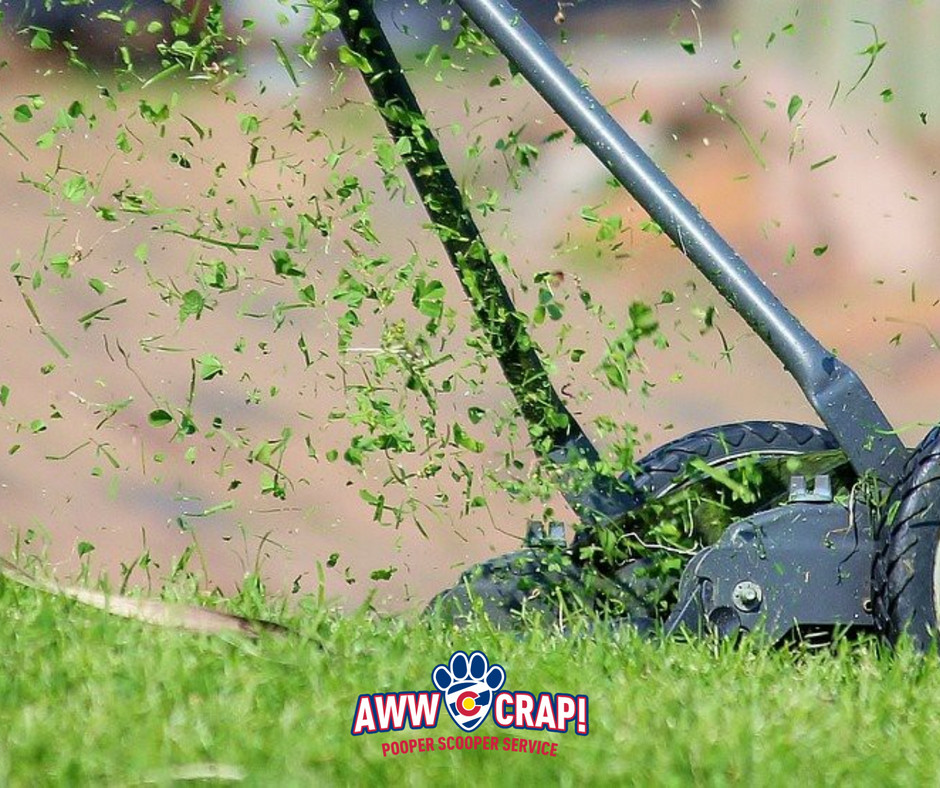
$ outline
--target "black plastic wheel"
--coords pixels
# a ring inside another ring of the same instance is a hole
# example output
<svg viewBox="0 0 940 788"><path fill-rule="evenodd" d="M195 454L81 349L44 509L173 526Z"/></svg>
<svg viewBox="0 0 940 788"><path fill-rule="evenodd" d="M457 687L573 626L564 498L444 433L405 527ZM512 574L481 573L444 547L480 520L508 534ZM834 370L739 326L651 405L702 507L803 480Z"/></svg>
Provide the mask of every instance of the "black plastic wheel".
<svg viewBox="0 0 940 788"><path fill-rule="evenodd" d="M824 429L816 426L785 422L749 421L708 428L690 433L655 449L639 461L640 471L632 481L633 485L650 497L658 497L667 491L685 470L692 459L699 458L714 466L747 456L792 456L839 449L834 435Z"/></svg>
<svg viewBox="0 0 940 788"><path fill-rule="evenodd" d="M878 546L873 564L872 583L873 614L876 624L891 642L896 643L905 632L920 649L928 650L940 631L940 522L940 428L934 428L915 449L905 465L903 474L890 494L877 538Z"/></svg>
<svg viewBox="0 0 940 788"><path fill-rule="evenodd" d="M616 585L620 592L614 595L619 609L601 611L628 618L642 625L652 621L656 614L650 607L652 581L634 572L643 562L632 562L607 579L587 572L572 559L571 551L533 548L494 558L472 567L462 574L456 586L437 595L428 608L458 621L465 620L477 605L496 626L512 626L518 621L521 611L525 610L560 621L565 607L592 607L596 598L611 599L610 584ZM639 472L633 477L624 478L637 491L632 501L635 508L664 495L685 479L690 460L699 459L714 467L745 457L782 458L835 450L839 448L833 435L820 427L784 422L749 421L704 429L683 436L652 451L638 462ZM590 543L591 531L585 528L577 535L573 547L577 549Z"/></svg>
<svg viewBox="0 0 940 788"><path fill-rule="evenodd" d="M564 629L571 613L590 612L628 618L641 628L654 624L646 599L655 591L647 578L633 577L633 572L642 562L633 562L614 579L596 572L590 573L574 563L569 550L555 547L525 549L496 557L473 566L461 575L456 585L437 594L428 606L428 612L442 617L457 625L464 624L477 614L483 614L490 623L498 628L511 629L527 623L554 625ZM600 600L604 600L605 609L599 610Z"/></svg>

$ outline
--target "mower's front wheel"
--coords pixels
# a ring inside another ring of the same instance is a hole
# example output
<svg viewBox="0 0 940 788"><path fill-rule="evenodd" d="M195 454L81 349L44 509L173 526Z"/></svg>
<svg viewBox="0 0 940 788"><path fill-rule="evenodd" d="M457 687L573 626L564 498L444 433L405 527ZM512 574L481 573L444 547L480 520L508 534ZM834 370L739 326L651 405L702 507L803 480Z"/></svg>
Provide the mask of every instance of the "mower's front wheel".
<svg viewBox="0 0 940 788"><path fill-rule="evenodd" d="M439 593L428 608L459 623L465 621L478 609L496 626L514 626L526 610L554 621L564 621L566 607L594 608L595 600L615 600L619 609L607 612L633 620L641 626L652 621L656 613L648 601L656 596L657 589L649 587L655 580L644 576L642 561L631 562L611 576L602 575L573 559L571 550L532 548L491 559L464 571L456 586ZM624 479L636 492L632 499L636 508L667 493L688 478L687 471L692 460L701 460L712 468L747 457L769 460L835 450L839 448L834 436L823 428L787 422L749 421L713 427L693 432L657 448L638 461L638 474ZM586 527L581 529L573 546L576 550L590 544L592 531Z"/></svg>
<svg viewBox="0 0 940 788"><path fill-rule="evenodd" d="M872 598L875 623L893 644L906 633L918 648L926 651L940 634L940 428L934 428L922 441L907 461L901 478L894 487L888 499L883 520L877 536L878 544L872 575Z"/></svg>
<svg viewBox="0 0 940 788"><path fill-rule="evenodd" d="M671 489L676 482L683 477L693 459L702 459L709 467L716 467L746 457L764 459L783 458L836 450L840 448L834 436L822 427L786 422L747 421L708 428L690 433L655 449L639 461L639 472L632 480L626 475L623 480L632 485L644 495L644 500L660 497Z"/></svg>

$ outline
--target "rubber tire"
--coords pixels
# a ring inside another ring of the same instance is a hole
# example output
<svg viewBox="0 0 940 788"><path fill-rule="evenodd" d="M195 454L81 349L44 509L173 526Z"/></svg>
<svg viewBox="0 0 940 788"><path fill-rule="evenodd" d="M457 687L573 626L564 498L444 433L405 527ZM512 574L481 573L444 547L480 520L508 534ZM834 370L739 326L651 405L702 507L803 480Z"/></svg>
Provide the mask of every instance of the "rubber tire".
<svg viewBox="0 0 940 788"><path fill-rule="evenodd" d="M500 629L518 628L523 621L565 626L563 609L569 612L594 608L595 591L587 587L583 581L583 572L561 548L526 548L521 550L498 556L475 565L462 573L456 585L437 594L428 605L428 612L458 626L465 625L478 613L484 614L489 623ZM646 611L638 597L633 609L623 611L624 615L643 616Z"/></svg>
<svg viewBox="0 0 940 788"><path fill-rule="evenodd" d="M821 427L785 422L750 421L723 425L693 432L655 449L639 461L639 472L633 479L626 473L621 479L631 484L643 494L645 500L663 495L693 459L703 459L710 466L745 456L799 455L839 449L839 445L833 435Z"/></svg>
<svg viewBox="0 0 940 788"><path fill-rule="evenodd" d="M666 493L683 473L692 459L700 458L713 465L744 456L792 456L839 449L837 441L827 430L814 426L785 422L748 421L707 428L686 435L657 448L638 461L638 474L625 477L639 493L633 498L636 506ZM530 548L494 558L476 565L463 573L455 586L440 593L431 601L428 610L443 615L455 623L461 623L470 617L475 598L492 624L501 627L513 627L523 609L534 610L555 620L559 611L553 591L559 584L566 583L576 597L581 570L572 561L558 570L556 561L551 569L547 569L543 551ZM631 586L629 566L624 575L621 569L619 581L627 583L627 601L635 599L634 609L624 611L643 625L649 620L649 612L642 603L641 597L646 590L641 584ZM584 537L586 529L575 540L574 548L589 543L590 536ZM583 602L590 603L591 591L582 587L586 597Z"/></svg>
<svg viewBox="0 0 940 788"><path fill-rule="evenodd" d="M621 481L636 491L632 498L632 507L623 514L667 493L693 459L703 459L710 467L745 456L795 456L839 449L838 442L829 431L816 426L786 422L748 421L722 425L695 431L656 448L639 460L637 475L623 474ZM577 548L591 543L591 530L587 528L579 530L572 547Z"/></svg>
<svg viewBox="0 0 940 788"><path fill-rule="evenodd" d="M933 428L921 442L906 462L902 475L889 496L883 521L878 529L876 554L872 572L872 599L875 624L893 645L906 633L919 649L926 651L934 644L938 629L938 609L936 568L940 543L940 428Z"/></svg>

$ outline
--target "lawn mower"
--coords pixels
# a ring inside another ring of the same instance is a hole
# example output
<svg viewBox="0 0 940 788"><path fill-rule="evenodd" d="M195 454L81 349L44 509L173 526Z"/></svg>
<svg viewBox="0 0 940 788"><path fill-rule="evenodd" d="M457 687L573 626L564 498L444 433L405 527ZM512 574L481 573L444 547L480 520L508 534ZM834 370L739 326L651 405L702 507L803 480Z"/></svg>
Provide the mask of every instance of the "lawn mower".
<svg viewBox="0 0 940 788"><path fill-rule="evenodd" d="M578 603L644 629L728 638L759 630L773 643L792 636L848 630L875 630L894 642L906 633L920 648L928 648L937 629L940 603L940 428L933 429L913 451L907 449L857 374L808 332L506 0L456 0L458 6L540 95L777 356L804 393L826 428L773 421L730 424L698 431L656 449L619 477L606 473L597 450L551 384L522 317L514 305L369 0L339 0L340 25L348 46L361 57L363 77L393 139L405 140L403 160L514 395L539 458L556 472L560 489L579 521L571 540L558 524L530 527L525 548L466 570L455 587L439 594L431 607L466 617L482 611L498 626L526 619L526 609L557 615ZM691 513L694 550L674 548L656 536L680 512Z"/></svg>

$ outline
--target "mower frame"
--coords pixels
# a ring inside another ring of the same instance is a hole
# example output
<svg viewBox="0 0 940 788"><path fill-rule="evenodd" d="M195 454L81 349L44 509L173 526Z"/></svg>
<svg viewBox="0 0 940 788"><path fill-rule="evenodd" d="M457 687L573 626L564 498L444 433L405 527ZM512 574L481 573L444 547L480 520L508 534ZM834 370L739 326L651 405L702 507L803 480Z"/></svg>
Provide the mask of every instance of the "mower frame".
<svg viewBox="0 0 940 788"><path fill-rule="evenodd" d="M887 486L896 482L908 452L892 426L857 374L825 348L777 298L746 263L606 110L601 102L567 69L557 55L511 4L503 0L455 0L459 5L643 208L775 354L796 381L821 420L836 437L859 476L872 472Z"/></svg>
<svg viewBox="0 0 940 788"><path fill-rule="evenodd" d="M823 346L785 306L645 153L507 0L454 0L510 62L768 346L797 383L845 456L858 480L847 503L833 498L826 475L818 477L811 493L801 477L792 477L788 503L756 512L735 523L688 562L679 584L679 598L664 626L667 632L711 632L725 637L762 627L774 642L802 628L879 627L871 611L904 589L872 588L872 568L881 566L875 577L898 575L884 560L894 548L875 533L883 530L878 504L890 495L904 495L909 484L906 465L911 455L858 375ZM583 535L642 506L643 494L628 473L616 480L593 471L600 455L552 385L514 305L369 0L338 0L342 30L348 45L370 64L363 76L393 138L412 142L403 160L521 409L538 455L582 482L559 487L581 520ZM483 565L484 585L498 604L515 598L518 588L501 589L493 571L522 561L523 571L540 578L535 552L522 551ZM472 593L473 576L465 572L463 587ZM558 533L546 541L558 548Z"/></svg>

